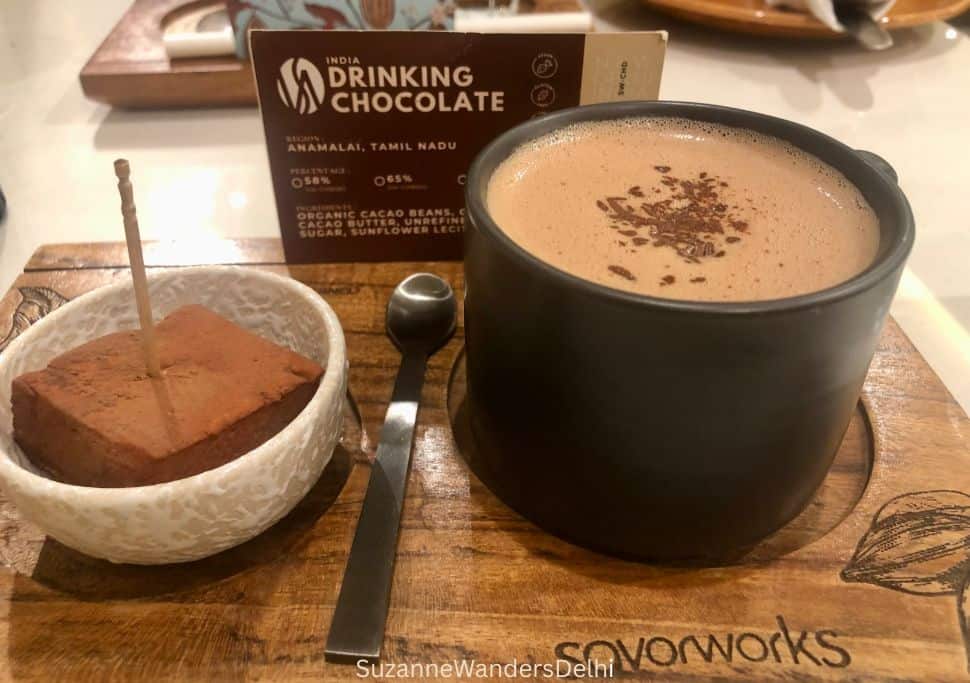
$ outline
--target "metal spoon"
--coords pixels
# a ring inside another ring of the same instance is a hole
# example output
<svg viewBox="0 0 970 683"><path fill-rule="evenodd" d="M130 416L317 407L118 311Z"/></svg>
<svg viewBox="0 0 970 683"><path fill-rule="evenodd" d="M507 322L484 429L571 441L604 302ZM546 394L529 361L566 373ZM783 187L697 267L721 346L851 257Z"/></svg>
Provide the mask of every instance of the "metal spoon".
<svg viewBox="0 0 970 683"><path fill-rule="evenodd" d="M420 273L408 277L396 287L388 304L386 322L388 335L402 353L403 357L383 426L376 456L344 575L325 650L326 660L354 663L362 659L370 661L379 659L383 639L396 551L396 547L419 400L428 358L450 338L455 329L457 314L455 296L449 284L438 276Z"/></svg>

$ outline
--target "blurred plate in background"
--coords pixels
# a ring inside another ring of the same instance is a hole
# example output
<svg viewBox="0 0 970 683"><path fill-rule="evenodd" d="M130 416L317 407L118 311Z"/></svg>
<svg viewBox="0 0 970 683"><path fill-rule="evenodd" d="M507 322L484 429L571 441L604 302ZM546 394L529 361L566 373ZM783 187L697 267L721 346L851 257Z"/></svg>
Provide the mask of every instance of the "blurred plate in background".
<svg viewBox="0 0 970 683"><path fill-rule="evenodd" d="M763 0L641 0L644 4L679 18L722 29L740 32L764 35L821 38L837 38L846 36L829 29L810 14L767 6ZM954 17L970 9L970 0L898 0L888 14L880 21L880 25L887 30L909 27Z"/></svg>

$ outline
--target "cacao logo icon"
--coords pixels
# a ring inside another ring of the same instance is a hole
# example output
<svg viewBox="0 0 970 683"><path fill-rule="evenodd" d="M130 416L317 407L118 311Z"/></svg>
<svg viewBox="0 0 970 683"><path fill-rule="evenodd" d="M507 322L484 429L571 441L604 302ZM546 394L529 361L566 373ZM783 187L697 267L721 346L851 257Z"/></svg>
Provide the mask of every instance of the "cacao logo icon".
<svg viewBox="0 0 970 683"><path fill-rule="evenodd" d="M314 64L305 58L289 58L281 64L280 75L277 79L277 90L282 100L285 105L301 114L311 114L317 111L324 98L325 88L323 76Z"/></svg>

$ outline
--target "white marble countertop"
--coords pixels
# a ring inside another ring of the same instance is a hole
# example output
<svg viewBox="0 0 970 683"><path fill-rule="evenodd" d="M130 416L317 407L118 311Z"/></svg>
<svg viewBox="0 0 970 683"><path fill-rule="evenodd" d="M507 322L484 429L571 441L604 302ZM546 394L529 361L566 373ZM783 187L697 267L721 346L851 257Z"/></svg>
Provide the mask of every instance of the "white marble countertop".
<svg viewBox="0 0 970 683"><path fill-rule="evenodd" d="M703 101L752 109L798 121L823 131L855 147L875 151L893 163L917 220L917 240L892 313L965 409L970 410L970 140L970 16L895 33L896 46L884 53L868 53L848 42L810 42L737 36L685 24L646 10L633 0L599 6L599 26L669 30L670 38L661 94L663 98ZM52 0L5 0L0 5L0 182L9 202L9 216L0 226L0 288L6 291L36 247L47 242L123 240L112 161L120 155L131 159L141 226L144 239L278 236L278 227L257 109L126 112L88 101L82 96L77 76L81 67L129 4L129 0L86 3L81 13Z"/></svg>

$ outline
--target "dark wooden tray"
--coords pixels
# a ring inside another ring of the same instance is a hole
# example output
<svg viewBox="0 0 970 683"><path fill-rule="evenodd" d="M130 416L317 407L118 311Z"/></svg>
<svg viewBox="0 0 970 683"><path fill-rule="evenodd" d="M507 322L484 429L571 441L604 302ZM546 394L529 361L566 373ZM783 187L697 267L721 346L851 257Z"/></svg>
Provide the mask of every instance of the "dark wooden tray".
<svg viewBox="0 0 970 683"><path fill-rule="evenodd" d="M519 517L491 494L467 467L461 451L471 447L461 421L461 332L432 360L422 400L385 642L385 665L443 665L459 659L477 664L554 664L558 658L616 659L614 675L650 680L966 680L966 581L970 566L970 421L893 321L888 323L872 365L861 402L830 475L807 512L733 566L701 569L655 567L605 557L558 540ZM398 358L382 331L386 299L398 280L420 268L439 272L462 290L461 263L336 264L287 267L275 239L219 243L201 255L170 244L148 244L145 258L152 269L206 262L232 262L289 274L317 289L337 311L347 334L351 390L363 413L364 433L348 432L320 482L292 514L254 541L200 562L162 567L113 565L72 552L23 522L12 504L0 499L3 621L0 633L0 669L5 677L42 680L297 679L359 680L357 668L324 663L324 644ZM128 276L124 245L50 245L40 248L0 305L0 335L9 339L51 309L92 288ZM422 669L416 680L435 679L434 670Z"/></svg>
<svg viewBox="0 0 970 683"><path fill-rule="evenodd" d="M81 89L89 98L119 107L146 108L256 105L257 99L251 65L234 57L213 57L194 59L169 60L163 44L163 27L167 17L183 8L221 4L216 0L136 0L89 59L80 73Z"/></svg>
<svg viewBox="0 0 970 683"><path fill-rule="evenodd" d="M228 106L256 106L257 100L254 77L250 63L233 57L215 57L169 60L163 44L163 27L170 16L185 9L224 4L221 0L136 0L122 17L85 65L80 73L81 89L89 98L119 107L134 108L162 108ZM520 12L548 12L579 11L583 9L578 0L520 0Z"/></svg>

